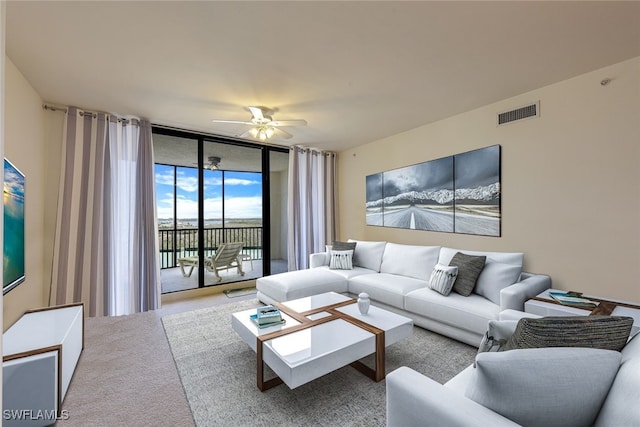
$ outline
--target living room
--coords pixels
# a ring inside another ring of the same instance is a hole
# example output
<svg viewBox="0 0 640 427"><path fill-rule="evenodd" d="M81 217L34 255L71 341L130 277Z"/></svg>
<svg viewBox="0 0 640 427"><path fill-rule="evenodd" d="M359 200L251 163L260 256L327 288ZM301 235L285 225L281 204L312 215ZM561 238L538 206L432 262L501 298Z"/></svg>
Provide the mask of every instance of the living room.
<svg viewBox="0 0 640 427"><path fill-rule="evenodd" d="M486 251L525 252L524 270L550 275L554 288L577 291L608 298L640 302L640 289L634 279L640 275L640 171L638 167L640 124L640 49L637 5L608 2L606 7L595 3L604 9L586 15L598 16L606 10L613 14L612 22L602 17L602 26L592 38L618 27L620 37L636 37L622 47L611 38L599 45L583 45L582 52L594 51L592 63L581 64L583 71L565 75L523 91L494 92L492 100L416 126L406 127L348 148L338 150L337 237L420 245L435 245ZM369 175L496 144L501 145L501 237L491 237L368 226L365 221L365 178ZM4 68L4 154L27 175L29 197L26 224L26 239L29 243L25 282L3 297L3 331L12 325L24 311L48 305L57 204L59 161L61 149L62 119L42 109L43 103L59 101L38 92L12 58L3 52ZM496 126L496 114L540 101L540 116L504 126ZM536 74L537 67L551 69L569 62L556 58L541 63L512 52L515 61L530 61L531 73ZM3 3L5 19L10 20L12 4ZM617 59L602 63L597 62L608 53ZM236 101L238 109L254 100ZM423 93L425 105L430 103L429 93ZM86 106L105 110L105 104ZM623 24L617 20L627 16ZM8 46L12 41L2 38Z"/></svg>

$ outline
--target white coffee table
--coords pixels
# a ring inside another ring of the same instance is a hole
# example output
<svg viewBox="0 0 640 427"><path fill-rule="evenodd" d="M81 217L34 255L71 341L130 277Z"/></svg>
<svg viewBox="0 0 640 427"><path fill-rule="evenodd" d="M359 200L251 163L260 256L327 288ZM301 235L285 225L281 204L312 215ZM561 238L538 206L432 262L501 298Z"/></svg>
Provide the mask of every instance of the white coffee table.
<svg viewBox="0 0 640 427"><path fill-rule="evenodd" d="M349 364L376 381L381 381L385 375L385 347L411 336L414 322L408 318L371 305L366 315L360 315L354 299L332 292L322 294L277 304L286 320L285 324L262 329L258 328L248 317L257 310L251 309L232 314L232 328L257 354L257 387L263 391L282 383L293 389ZM358 359L375 353L375 369L362 364ZM264 362L279 376L267 381L264 378Z"/></svg>

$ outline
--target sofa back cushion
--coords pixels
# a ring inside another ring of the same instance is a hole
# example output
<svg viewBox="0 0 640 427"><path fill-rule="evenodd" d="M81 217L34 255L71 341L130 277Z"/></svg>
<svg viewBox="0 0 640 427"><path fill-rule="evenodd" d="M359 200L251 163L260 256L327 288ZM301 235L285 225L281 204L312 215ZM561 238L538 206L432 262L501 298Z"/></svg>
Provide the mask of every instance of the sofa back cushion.
<svg viewBox="0 0 640 427"><path fill-rule="evenodd" d="M524 253L471 251L442 247L438 262L441 264L448 265L453 257L458 251L468 255L479 256L486 256L485 265L478 278L473 292L486 298L496 304L500 305L500 290L517 282L522 271Z"/></svg>
<svg viewBox="0 0 640 427"><path fill-rule="evenodd" d="M608 393L620 365L621 354L617 351L587 348L561 348L548 348L524 349L503 352L480 353L476 358L475 376L470 382L465 392L465 396L519 424L531 427L561 426L566 427L580 427L593 425L599 410Z"/></svg>
<svg viewBox="0 0 640 427"><path fill-rule="evenodd" d="M640 399L640 334L636 334L634 338L629 341L622 351L622 361L617 374L598 416L595 423L595 427L621 426L636 426L640 425L640 405L634 404L630 405L629 402L633 401L638 402Z"/></svg>
<svg viewBox="0 0 640 427"><path fill-rule="evenodd" d="M380 272L405 276L428 281L435 265L437 264L440 250L440 246L417 246L391 243L387 243L383 254Z"/></svg>
<svg viewBox="0 0 640 427"><path fill-rule="evenodd" d="M353 257L353 266L366 268L376 272L380 272L381 263L384 250L387 243L383 241L364 241L349 239L348 242L355 242L356 246Z"/></svg>

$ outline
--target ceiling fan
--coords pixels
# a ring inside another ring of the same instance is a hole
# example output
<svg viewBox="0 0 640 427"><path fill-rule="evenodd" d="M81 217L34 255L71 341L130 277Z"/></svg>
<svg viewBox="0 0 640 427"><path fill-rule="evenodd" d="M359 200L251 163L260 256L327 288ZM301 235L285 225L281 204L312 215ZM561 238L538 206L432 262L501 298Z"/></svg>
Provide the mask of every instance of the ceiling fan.
<svg viewBox="0 0 640 427"><path fill-rule="evenodd" d="M208 160L209 163L204 165L204 169L211 170L211 171L218 170L219 170L219 165L221 161L221 158L216 156L210 156L209 155ZM194 163L194 165L198 165L198 163Z"/></svg>
<svg viewBox="0 0 640 427"><path fill-rule="evenodd" d="M298 126L303 126L308 123L304 120L299 119L293 120L272 120L273 110L266 107L250 106L248 108L252 115L251 121L219 120L218 118L211 121L215 123L224 123L250 125L252 128L238 136L249 137L263 141L271 138L275 136L281 137L288 140L294 136L279 127Z"/></svg>

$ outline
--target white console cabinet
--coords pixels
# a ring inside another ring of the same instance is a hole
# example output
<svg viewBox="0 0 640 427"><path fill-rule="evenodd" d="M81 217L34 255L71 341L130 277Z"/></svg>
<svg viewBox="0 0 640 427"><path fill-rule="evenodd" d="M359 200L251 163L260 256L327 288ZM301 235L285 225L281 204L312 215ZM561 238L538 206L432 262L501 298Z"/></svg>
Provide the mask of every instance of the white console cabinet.
<svg viewBox="0 0 640 427"><path fill-rule="evenodd" d="M39 426L52 425L61 415L61 405L63 401L84 345L84 305L80 303L46 308L27 312L3 334L3 417L2 426Z"/></svg>

